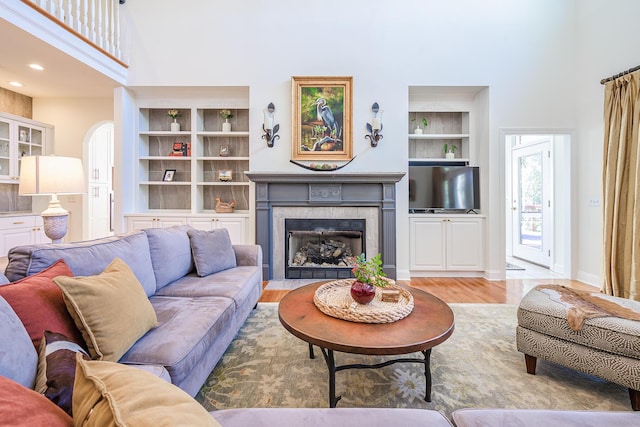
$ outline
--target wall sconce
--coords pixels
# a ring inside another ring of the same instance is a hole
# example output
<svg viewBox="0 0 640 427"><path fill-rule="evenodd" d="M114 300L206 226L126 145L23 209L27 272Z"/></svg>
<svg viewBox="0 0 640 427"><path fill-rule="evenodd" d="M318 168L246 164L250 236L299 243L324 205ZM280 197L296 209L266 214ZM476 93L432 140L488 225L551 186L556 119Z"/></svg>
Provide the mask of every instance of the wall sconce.
<svg viewBox="0 0 640 427"><path fill-rule="evenodd" d="M376 147L378 143L383 137L381 133L382 128L383 128L381 120L382 113L377 102L375 102L372 106L373 115L371 124L367 123L366 127L369 134L364 137L369 138L372 147Z"/></svg>
<svg viewBox="0 0 640 427"><path fill-rule="evenodd" d="M264 134L261 138L266 140L268 147L273 147L275 140L281 138L277 133L279 129L279 124L274 124L274 115L275 107L273 103L269 103L267 110L264 111L264 117L263 128Z"/></svg>

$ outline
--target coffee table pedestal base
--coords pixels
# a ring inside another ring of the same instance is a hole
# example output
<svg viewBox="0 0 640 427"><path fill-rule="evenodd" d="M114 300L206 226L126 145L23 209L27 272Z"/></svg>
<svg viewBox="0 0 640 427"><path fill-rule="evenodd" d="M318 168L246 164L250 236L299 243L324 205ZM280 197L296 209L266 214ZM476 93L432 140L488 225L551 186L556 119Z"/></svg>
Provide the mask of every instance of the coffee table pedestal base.
<svg viewBox="0 0 640 427"><path fill-rule="evenodd" d="M425 359L411 358L402 358L389 360L381 363L373 364L352 364L336 366L334 356L334 351L332 350L319 347L322 353L328 368L329 374L329 404L330 408L335 408L337 403L341 398L341 396L336 396L335 389L335 373L347 369L377 369L397 363L419 363L424 364L425 382L425 401L431 402L431 382L430 361L431 349L421 351ZM310 358L314 360L315 356L312 344L309 344Z"/></svg>

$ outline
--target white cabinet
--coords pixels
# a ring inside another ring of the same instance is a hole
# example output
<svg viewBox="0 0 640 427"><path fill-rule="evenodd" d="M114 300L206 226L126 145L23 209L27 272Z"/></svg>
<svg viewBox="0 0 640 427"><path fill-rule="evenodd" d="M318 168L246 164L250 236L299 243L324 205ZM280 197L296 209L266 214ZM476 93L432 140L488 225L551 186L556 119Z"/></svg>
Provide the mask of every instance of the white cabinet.
<svg viewBox="0 0 640 427"><path fill-rule="evenodd" d="M237 244L246 243L248 216L236 216L220 215L215 217L192 217L188 218L188 224L197 229L207 231L224 228L228 230L232 243Z"/></svg>
<svg viewBox="0 0 640 427"><path fill-rule="evenodd" d="M164 228L179 225L184 225L188 223L185 216L169 216L147 215L126 215L127 230L128 232L136 230L141 230L149 228Z"/></svg>
<svg viewBox="0 0 640 427"><path fill-rule="evenodd" d="M16 246L44 243L51 243L44 233L43 221L41 216L35 215L24 215L22 216L9 216L0 218L0 256L6 256L9 250Z"/></svg>
<svg viewBox="0 0 640 427"><path fill-rule="evenodd" d="M417 215L409 217L410 229L410 270L415 271L484 271L484 236L485 218L481 216L459 215Z"/></svg>
<svg viewBox="0 0 640 427"><path fill-rule="evenodd" d="M23 156L41 155L46 154L46 147L45 143L48 134L52 132L52 126L8 114L2 113L0 116L0 182L17 184L19 179L20 161Z"/></svg>
<svg viewBox="0 0 640 427"><path fill-rule="evenodd" d="M251 243L247 241L247 231L249 219L249 214L220 214L212 216L208 215L192 215L188 216L180 215L166 215L162 216L142 214L131 214L126 216L127 231L141 230L148 228L162 228L187 224L198 230L210 231L216 229L224 228L228 229L232 243L236 244Z"/></svg>

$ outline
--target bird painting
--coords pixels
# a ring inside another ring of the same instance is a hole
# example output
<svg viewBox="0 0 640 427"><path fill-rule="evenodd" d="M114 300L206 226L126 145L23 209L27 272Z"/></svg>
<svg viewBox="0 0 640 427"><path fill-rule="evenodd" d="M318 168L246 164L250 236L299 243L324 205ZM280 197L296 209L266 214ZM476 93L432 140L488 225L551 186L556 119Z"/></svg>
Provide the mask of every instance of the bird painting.
<svg viewBox="0 0 640 427"><path fill-rule="evenodd" d="M330 107L327 105L327 101L323 98L318 98L313 105L315 105L317 110L317 119L322 121L325 126L329 129L330 133L338 135L338 125L335 119Z"/></svg>

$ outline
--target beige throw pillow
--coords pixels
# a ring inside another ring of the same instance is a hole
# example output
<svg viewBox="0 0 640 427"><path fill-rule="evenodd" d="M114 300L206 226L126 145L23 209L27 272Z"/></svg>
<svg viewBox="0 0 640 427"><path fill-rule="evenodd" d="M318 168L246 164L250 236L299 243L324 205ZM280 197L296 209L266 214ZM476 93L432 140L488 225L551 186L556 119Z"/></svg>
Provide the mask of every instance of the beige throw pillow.
<svg viewBox="0 0 640 427"><path fill-rule="evenodd" d="M74 424L78 426L93 427L114 426L134 426L138 427L153 426L220 426L207 411L184 391L148 372L129 366L111 362L87 361L78 356L76 368L76 378L74 386L73 404Z"/></svg>
<svg viewBox="0 0 640 427"><path fill-rule="evenodd" d="M76 325L81 331L90 354L95 359L113 361L118 361L121 357L136 341L157 324L156 314L141 285L132 271L122 259L115 258L100 275L80 277L57 277L53 280L62 290L65 304Z"/></svg>

